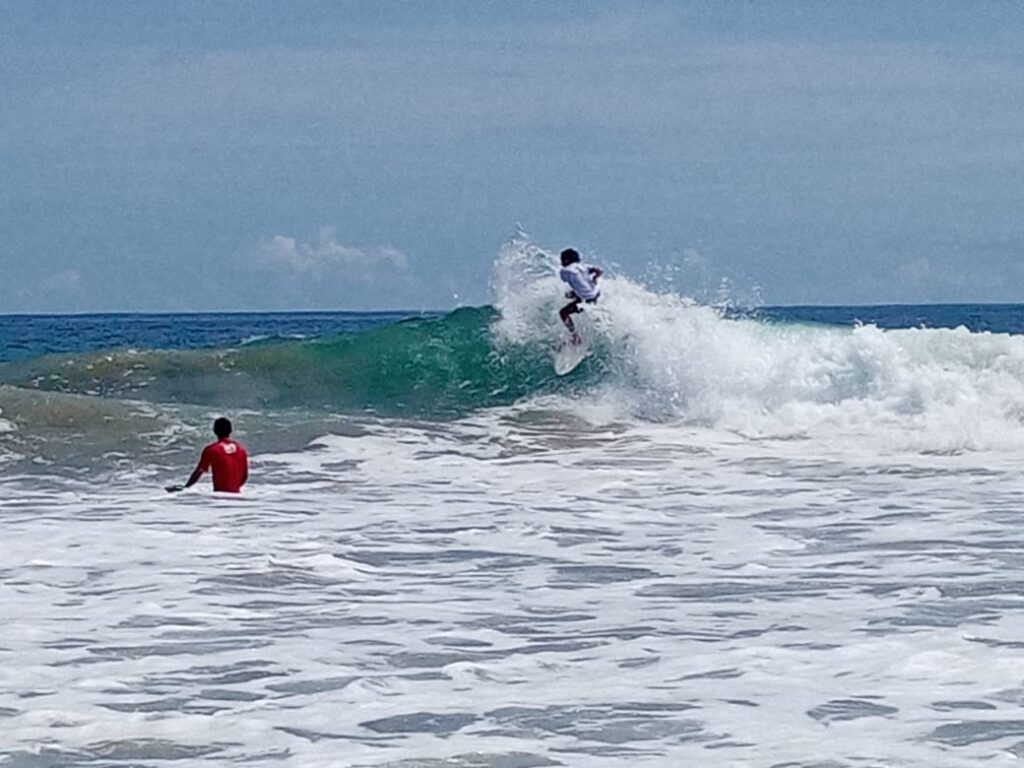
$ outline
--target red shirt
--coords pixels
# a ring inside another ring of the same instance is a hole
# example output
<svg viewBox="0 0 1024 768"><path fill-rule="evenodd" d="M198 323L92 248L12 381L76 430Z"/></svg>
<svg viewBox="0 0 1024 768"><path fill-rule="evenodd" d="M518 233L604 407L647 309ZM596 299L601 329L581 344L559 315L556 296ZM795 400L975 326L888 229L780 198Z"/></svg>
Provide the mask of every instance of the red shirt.
<svg viewBox="0 0 1024 768"><path fill-rule="evenodd" d="M212 468L213 489L217 491L238 493L246 481L248 474L248 459L246 450L243 445L230 438L225 438L206 446L203 451L197 469L202 473Z"/></svg>

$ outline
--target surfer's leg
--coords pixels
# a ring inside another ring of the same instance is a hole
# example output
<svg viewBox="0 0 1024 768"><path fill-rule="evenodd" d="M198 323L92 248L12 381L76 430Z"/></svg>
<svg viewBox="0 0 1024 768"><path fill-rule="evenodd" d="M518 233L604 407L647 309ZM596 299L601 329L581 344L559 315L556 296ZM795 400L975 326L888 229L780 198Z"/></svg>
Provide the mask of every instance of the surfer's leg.
<svg viewBox="0 0 1024 768"><path fill-rule="evenodd" d="M581 312L580 305L580 298L575 298L561 309L559 313L560 318L570 332L575 334L575 328L572 319L572 315Z"/></svg>

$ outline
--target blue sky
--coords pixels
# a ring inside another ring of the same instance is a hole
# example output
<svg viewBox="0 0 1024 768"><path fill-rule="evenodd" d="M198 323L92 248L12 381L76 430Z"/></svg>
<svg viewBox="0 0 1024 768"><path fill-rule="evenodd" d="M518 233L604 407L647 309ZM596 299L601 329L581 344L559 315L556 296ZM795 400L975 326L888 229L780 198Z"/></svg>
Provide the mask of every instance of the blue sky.
<svg viewBox="0 0 1024 768"><path fill-rule="evenodd" d="M492 260L520 223L542 247L577 246L586 256L635 277L677 273L679 291L701 295L727 276L740 293L757 287L768 304L1024 301L1024 5L1013 2L516 2L61 2L0 0L0 312L436 308L488 302Z"/></svg>

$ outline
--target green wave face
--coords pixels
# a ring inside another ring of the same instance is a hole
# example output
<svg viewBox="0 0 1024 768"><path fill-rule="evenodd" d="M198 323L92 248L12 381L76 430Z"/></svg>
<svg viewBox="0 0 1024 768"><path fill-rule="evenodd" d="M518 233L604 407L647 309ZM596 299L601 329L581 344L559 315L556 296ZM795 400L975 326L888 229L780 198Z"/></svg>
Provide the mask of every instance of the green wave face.
<svg viewBox="0 0 1024 768"><path fill-rule="evenodd" d="M439 319L409 321L363 333L310 343L293 343L233 351L228 358L234 370L253 378L262 391L262 405L362 409L388 413L434 415L457 414L481 407L506 404L556 385L547 349L494 348L489 330L494 314L490 309L466 308Z"/></svg>
<svg viewBox="0 0 1024 768"><path fill-rule="evenodd" d="M458 415L483 407L509 404L528 396L569 389L594 375L594 366L582 365L570 380L554 376L549 348L495 345L489 328L496 315L491 308L463 308L441 318L411 320L357 334L312 341L293 341L223 350L166 351L152 350L122 350L90 355L54 356L0 367L0 382L19 387L129 399L238 408L299 408L335 411L371 411L386 415L441 417Z"/></svg>

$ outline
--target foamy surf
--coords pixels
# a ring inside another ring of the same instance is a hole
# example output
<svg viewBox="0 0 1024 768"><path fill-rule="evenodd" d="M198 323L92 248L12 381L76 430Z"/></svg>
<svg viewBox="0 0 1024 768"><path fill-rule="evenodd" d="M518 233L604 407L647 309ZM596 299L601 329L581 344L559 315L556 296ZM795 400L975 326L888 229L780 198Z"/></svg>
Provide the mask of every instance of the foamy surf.
<svg viewBox="0 0 1024 768"><path fill-rule="evenodd" d="M816 439L752 441L729 431L638 422L593 426L529 408L513 407L433 425L370 420L361 434L317 439L307 450L254 456L254 482L242 498L162 494L142 476L123 475L106 488L70 480L53 485L17 479L0 487L7 674L0 688L6 763L17 766L131 764L441 766L779 765L1002 765L1015 759L1022 737L1016 726L1019 610L1008 577L1021 542L1015 509L1022 493L1017 457L990 453L940 457Z"/></svg>
<svg viewBox="0 0 1024 768"><path fill-rule="evenodd" d="M847 328L732 317L718 308L699 305L682 295L655 292L623 276L608 276L599 306L587 308L583 321L597 351L597 364L590 368L587 395L573 398L572 410L608 416L676 421L738 431L753 436L797 436L811 432L872 433L880 430L899 442L941 451L1021 444L1024 407L1024 336L941 328L883 330L871 324ZM554 315L552 296L560 295L553 257L526 240L516 240L503 249L495 269L496 306L500 314L492 329L499 344L513 347L542 347L563 334Z"/></svg>

